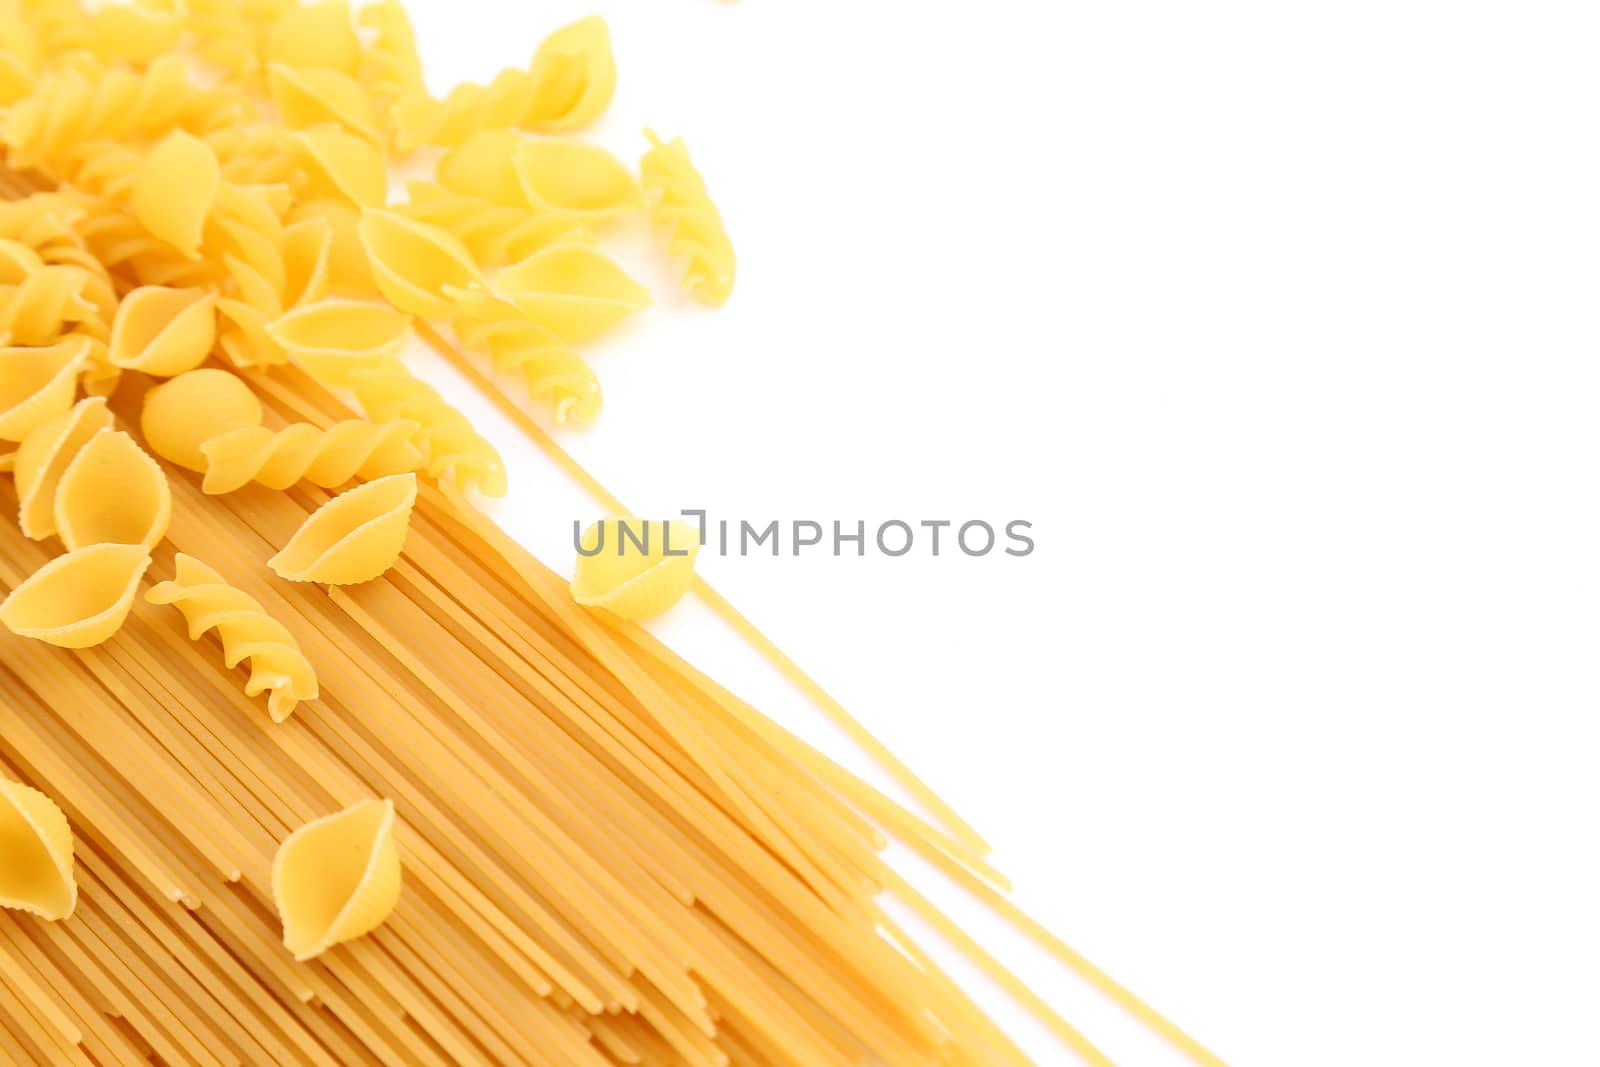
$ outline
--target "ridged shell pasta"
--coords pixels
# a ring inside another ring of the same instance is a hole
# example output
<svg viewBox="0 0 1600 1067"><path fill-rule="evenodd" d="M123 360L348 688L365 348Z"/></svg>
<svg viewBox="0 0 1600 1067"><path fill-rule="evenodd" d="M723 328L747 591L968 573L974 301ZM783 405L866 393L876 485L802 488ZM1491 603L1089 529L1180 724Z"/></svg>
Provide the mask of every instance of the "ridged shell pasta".
<svg viewBox="0 0 1600 1067"><path fill-rule="evenodd" d="M107 640L119 629L132 607L139 580L151 562L147 549L138 545L100 543L66 553L37 570L0 602L0 623L15 634L65 648L86 648Z"/></svg>
<svg viewBox="0 0 1600 1067"><path fill-rule="evenodd" d="M290 67L280 62L269 66L268 83L272 100L284 125L291 128L304 129L331 123L376 142L379 136L373 120L370 101L361 85L348 75L333 69Z"/></svg>
<svg viewBox="0 0 1600 1067"><path fill-rule="evenodd" d="M354 478L375 479L420 469L424 457L411 440L419 428L416 423L404 420L376 424L362 420L344 420L324 430L307 423L294 424L275 431L262 427L244 427L209 439L201 447L207 463L202 490L212 495L233 492L253 481L274 489L284 489L302 480L326 488L338 487Z"/></svg>
<svg viewBox="0 0 1600 1067"><path fill-rule="evenodd" d="M641 159L640 170L643 186L657 198L652 217L668 232L669 251L686 259L683 289L703 302L716 307L727 301L736 278L736 256L720 213L712 201L681 137L663 143L652 130L644 131L652 146Z"/></svg>
<svg viewBox="0 0 1600 1067"><path fill-rule="evenodd" d="M395 808L390 800L367 800L302 826L281 843L272 866L272 891L283 927L285 946L299 962L312 959L333 946L368 933L382 923L397 905L402 883L401 866L395 838Z"/></svg>
<svg viewBox="0 0 1600 1067"><path fill-rule="evenodd" d="M496 294L534 321L567 342L576 343L598 337L628 316L651 306L650 292L604 255L586 246L561 244L547 248L498 272L491 284Z"/></svg>
<svg viewBox="0 0 1600 1067"><path fill-rule="evenodd" d="M699 530L682 521L648 521L631 517L613 517L591 524L580 537L580 550L571 587L576 602L605 609L628 619L645 619L661 614L680 601L692 585L694 563L700 547Z"/></svg>
<svg viewBox="0 0 1600 1067"><path fill-rule="evenodd" d="M386 162L381 152L370 140L330 125L299 131L293 138L308 166L312 192L320 194L338 196L360 207L382 206L387 190Z"/></svg>
<svg viewBox="0 0 1600 1067"><path fill-rule="evenodd" d="M54 521L63 544L70 550L104 542L152 547L164 537L171 520L172 502L170 486L159 464L142 450L127 433L102 429L79 450L60 478L54 501Z"/></svg>
<svg viewBox="0 0 1600 1067"><path fill-rule="evenodd" d="M250 388L233 373L213 368L201 368L173 378L149 391L144 398L140 428L145 441L157 455L188 470L204 473L208 463L201 446L207 441L240 428L260 426L264 416L261 402Z"/></svg>
<svg viewBox="0 0 1600 1067"><path fill-rule="evenodd" d="M335 585L356 584L374 579L389 569L400 558L417 492L415 474L405 473L371 481L336 496L310 515L285 546L267 564L285 580Z"/></svg>
<svg viewBox="0 0 1600 1067"><path fill-rule="evenodd" d="M145 598L152 604L175 606L187 620L189 640L198 640L207 632L215 629L222 643L225 664L231 669L248 659L251 673L244 692L251 697L269 691L268 709L273 722L283 722L300 702L314 700L319 695L316 673L287 628L266 614L260 603L243 591L227 583L217 571L199 560L179 552L175 558L175 578L153 586Z"/></svg>
<svg viewBox="0 0 1600 1067"><path fill-rule="evenodd" d="M116 310L109 346L109 359L115 366L159 377L171 377L196 368L209 356L216 337L216 296L199 289L183 289L155 286L141 286L126 294Z"/></svg>
<svg viewBox="0 0 1600 1067"><path fill-rule="evenodd" d="M133 193L133 210L139 221L149 233L161 239L185 256L192 258L198 255L205 221L221 185L220 165L213 151L205 142L180 129L173 132L153 148L141 163Z"/></svg>
<svg viewBox="0 0 1600 1067"><path fill-rule="evenodd" d="M69 411L42 424L27 436L17 450L14 477L19 500L19 525L26 536L36 540L48 537L56 532L54 504L61 475L78 452L95 434L112 426L113 420L103 397L90 397L79 401Z"/></svg>
<svg viewBox="0 0 1600 1067"><path fill-rule="evenodd" d="M368 210L361 216L360 231L378 287L389 301L401 309L421 317L448 318L451 308L443 293L450 288L463 288L477 281L480 276L470 253L458 238L435 226L417 222L390 211Z"/></svg>
<svg viewBox="0 0 1600 1067"><path fill-rule="evenodd" d="M72 405L79 375L89 362L90 340L83 337L74 337L46 347L0 347L0 440L21 441L41 424L67 411Z"/></svg>
<svg viewBox="0 0 1600 1067"><path fill-rule="evenodd" d="M74 874L74 844L67 818L54 801L41 792L15 781L0 778L0 906L29 912L47 920L66 919L74 912L78 894Z"/></svg>
<svg viewBox="0 0 1600 1067"><path fill-rule="evenodd" d="M334 298L296 307L267 326L270 337L298 364L318 380L337 385L350 385L352 372L397 354L412 335L410 316L383 305L340 298Z"/></svg>

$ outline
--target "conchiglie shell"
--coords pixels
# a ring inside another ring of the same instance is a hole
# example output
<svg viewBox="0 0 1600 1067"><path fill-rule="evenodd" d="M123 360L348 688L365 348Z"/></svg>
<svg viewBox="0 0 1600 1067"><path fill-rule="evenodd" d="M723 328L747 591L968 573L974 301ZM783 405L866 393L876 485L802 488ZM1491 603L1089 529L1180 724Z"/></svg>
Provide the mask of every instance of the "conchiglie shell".
<svg viewBox="0 0 1600 1067"><path fill-rule="evenodd" d="M209 356L216 338L216 296L199 289L186 289L157 286L141 286L130 291L119 304L112 328L109 346L109 359L112 365L158 377L171 377L196 368Z"/></svg>
<svg viewBox="0 0 1600 1067"><path fill-rule="evenodd" d="M260 401L246 383L230 372L213 368L201 368L173 378L149 391L145 396L141 417L141 432L146 442L159 456L188 470L203 473L208 465L200 446L206 441L233 430L261 424L264 412Z"/></svg>
<svg viewBox="0 0 1600 1067"><path fill-rule="evenodd" d="M518 146L511 159L515 173L529 206L543 210L572 214L590 220L599 220L638 210L643 204L642 190L627 165L605 149L577 141L549 140L526 142Z"/></svg>
<svg viewBox="0 0 1600 1067"><path fill-rule="evenodd" d="M518 148L528 143L527 139L509 129L479 131L442 157L436 172L440 184L453 192L482 199L499 205L522 208L527 206L524 192L511 161Z"/></svg>
<svg viewBox="0 0 1600 1067"><path fill-rule="evenodd" d="M184 256L192 259L198 256L205 222L221 186L221 169L215 153L206 143L181 130L172 133L148 152L140 163L132 195L132 207L139 222L149 233L170 245Z"/></svg>
<svg viewBox="0 0 1600 1067"><path fill-rule="evenodd" d="M310 218L286 226L284 233L284 254L285 283L282 305L290 307L321 299L327 294L330 282L334 235L332 225L324 219Z"/></svg>
<svg viewBox="0 0 1600 1067"><path fill-rule="evenodd" d="M338 385L351 385L350 373L398 353L412 334L410 316L378 304L335 298L301 306L287 313L268 326L268 333L293 359L319 380Z"/></svg>
<svg viewBox="0 0 1600 1067"><path fill-rule="evenodd" d="M616 71L608 26L600 16L589 16L551 32L539 46L530 68L535 85L525 122L530 128L550 132L576 129L595 120L607 107L615 91Z"/></svg>
<svg viewBox="0 0 1600 1067"><path fill-rule="evenodd" d="M0 623L16 634L65 648L87 648L109 639L122 624L131 609L139 581L151 562L147 549L138 545L102 543L84 547L55 558L14 589L0 604Z"/></svg>
<svg viewBox="0 0 1600 1067"><path fill-rule="evenodd" d="M0 779L0 906L26 911L51 921L68 918L75 909L77 894L74 873L74 843L66 816L54 802L43 793L15 781Z"/></svg>
<svg viewBox="0 0 1600 1067"><path fill-rule="evenodd" d="M348 294L377 295L377 290L359 228L360 211L346 201L330 197L322 197L295 204L289 216L293 224L314 220L326 223L329 230L329 242L326 267L328 289Z"/></svg>
<svg viewBox="0 0 1600 1067"><path fill-rule="evenodd" d="M40 425L22 442L16 454L15 485L19 501L19 524L24 535L36 540L55 534L54 502L60 477L77 453L95 434L112 426L113 420L103 397L90 397L79 401L67 412Z"/></svg>
<svg viewBox="0 0 1600 1067"><path fill-rule="evenodd" d="M361 207L383 206L386 198L388 181L385 161L381 152L373 142L329 124L292 135L310 166L312 187L317 195L338 195Z"/></svg>
<svg viewBox="0 0 1600 1067"><path fill-rule="evenodd" d="M458 238L440 228L411 220L387 211L368 210L363 215L359 225L375 281L385 298L401 309L423 318L448 318L452 308L442 294L447 287L464 288L478 280L478 271L467 249Z"/></svg>
<svg viewBox="0 0 1600 1067"><path fill-rule="evenodd" d="M136 544L150 549L164 537L170 523L172 506L170 487L160 465L146 453L124 432L103 429L85 444L61 476L54 503L54 520L63 544L71 550L99 543Z"/></svg>
<svg viewBox="0 0 1600 1067"><path fill-rule="evenodd" d="M361 583L379 577L396 562L403 548L418 489L414 473L403 473L371 481L334 497L309 516L283 549L268 562L269 567L285 580L337 585Z"/></svg>
<svg viewBox="0 0 1600 1067"><path fill-rule="evenodd" d="M370 102L361 84L346 74L327 68L294 68L275 62L269 68L268 84L271 97L283 126L302 129L332 123L377 142L378 135L373 123Z"/></svg>
<svg viewBox="0 0 1600 1067"><path fill-rule="evenodd" d="M524 314L570 344L598 337L627 316L651 306L649 291L604 255L588 247L565 244L552 246L500 271L493 279L492 289Z"/></svg>
<svg viewBox="0 0 1600 1067"><path fill-rule="evenodd" d="M0 347L0 440L21 441L40 425L66 412L72 405L79 375L89 361L91 341L81 335L44 347Z"/></svg>
<svg viewBox="0 0 1600 1067"><path fill-rule="evenodd" d="M586 551L595 551L592 555L579 554L571 587L574 599L582 605L604 608L627 619L645 619L661 614L681 600L692 584L694 563L700 547L699 531L685 522L651 522L629 517L600 520L585 530L580 542ZM635 540L624 539L621 531L624 524L648 550L642 552Z"/></svg>
<svg viewBox="0 0 1600 1067"><path fill-rule="evenodd" d="M366 934L382 923L394 909L401 891L401 866L395 838L395 815L392 801L368 800L301 826L282 843L273 859L272 890L284 931L284 945L299 962L314 958L332 946Z"/></svg>

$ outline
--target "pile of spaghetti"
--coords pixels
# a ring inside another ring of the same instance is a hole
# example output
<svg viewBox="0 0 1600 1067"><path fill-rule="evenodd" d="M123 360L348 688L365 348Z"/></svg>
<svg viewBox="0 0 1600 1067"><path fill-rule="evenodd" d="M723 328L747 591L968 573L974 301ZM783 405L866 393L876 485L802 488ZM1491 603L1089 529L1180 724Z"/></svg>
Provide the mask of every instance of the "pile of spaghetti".
<svg viewBox="0 0 1600 1067"><path fill-rule="evenodd" d="M651 139L637 168L566 135L604 110L616 83L606 25L590 18L552 33L526 68L430 97L402 8L272 0L162 0L85 9L75 0L10 0L0 18L0 470L0 595L0 848L12 864L0 877L0 919L0 1057L18 1064L797 1064L1017 1064L1027 1059L883 908L890 893L1007 986L1089 1062L1110 1062L879 859L897 837L1203 1063L1218 1061L1014 909L974 833L940 806L921 817L829 762L618 615L576 603L568 586L501 533L470 500L505 492L506 473L492 445L399 358L412 335L517 378L558 418L596 416L600 386L575 348L650 301L596 246L610 220L647 211L663 226L690 293L719 304L734 284L733 247L682 142ZM390 197L390 164L419 152L436 175ZM293 859L284 843L342 813L347 828Z"/></svg>

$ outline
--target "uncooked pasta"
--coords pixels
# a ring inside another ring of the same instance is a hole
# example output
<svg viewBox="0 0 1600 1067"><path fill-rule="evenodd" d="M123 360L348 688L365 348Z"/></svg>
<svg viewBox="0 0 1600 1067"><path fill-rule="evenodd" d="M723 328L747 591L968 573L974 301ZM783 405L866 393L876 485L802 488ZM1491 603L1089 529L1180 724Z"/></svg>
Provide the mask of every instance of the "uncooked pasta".
<svg viewBox="0 0 1600 1067"><path fill-rule="evenodd" d="M1221 1061L1018 909L976 832L693 572L699 530L631 517L527 417L530 398L561 420L599 417L602 387L581 346L650 308L653 295L608 256L613 223L649 218L666 228L687 290L709 304L728 299L736 270L729 234L682 142L655 139L636 173L602 148L568 139L603 113L617 88L609 27L592 17L555 30L520 68L434 96L424 84L413 29L396 0L352 10L343 0L143 0L127 5L21 0L0 16L0 472L0 623L0 1011L0 1062L54 1065L687 1065L1015 1067L1029 1058L900 921L907 912L1018 1000L1085 1063L1111 1062L1037 991L1028 988L882 858L898 841L1202 1067ZM405 360L414 334L460 370L615 516L591 528L570 584L509 539L477 505L510 487L494 444ZM691 594L706 601L802 687L915 801L902 805L783 729L635 625ZM437 166L391 203L391 164L427 145ZM509 398L485 369L520 377L527 395Z"/></svg>

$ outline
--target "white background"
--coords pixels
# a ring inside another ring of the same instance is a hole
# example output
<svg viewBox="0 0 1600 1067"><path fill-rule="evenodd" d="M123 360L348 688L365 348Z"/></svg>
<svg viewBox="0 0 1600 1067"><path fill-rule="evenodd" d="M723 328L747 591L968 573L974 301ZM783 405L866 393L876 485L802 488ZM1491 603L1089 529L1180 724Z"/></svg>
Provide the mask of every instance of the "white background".
<svg viewBox="0 0 1600 1067"><path fill-rule="evenodd" d="M1031 558L703 559L700 569L989 835L1025 906L1237 1067L1600 1064L1596 742L1600 433L1595 296L1600 282L1600 77L1593 6L1574 3L986 3L410 0L435 89L525 61L544 31L593 9L610 18L622 76L613 112L590 136L634 159L642 124L686 136L724 211L742 259L735 299L715 314L678 299L643 234L621 234L617 254L658 290L659 306L594 354L608 394L602 424L563 441L639 513L698 507L732 519L1029 518L1039 545ZM505 431L517 492L499 516L560 570L571 566L570 522L597 512ZM661 628L678 647L786 722L809 723L801 703L690 604ZM1179 1063L1075 983L970 919L1122 1065ZM1046 1065L1070 1057L1008 1015Z"/></svg>

